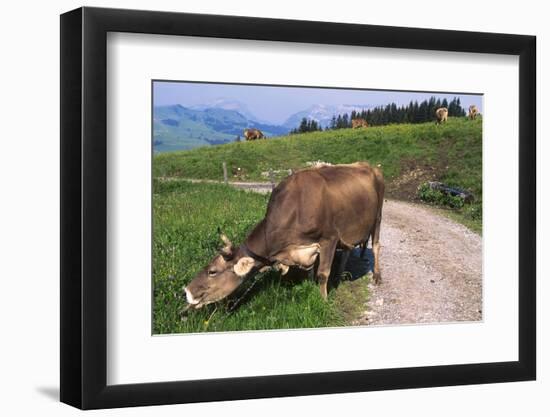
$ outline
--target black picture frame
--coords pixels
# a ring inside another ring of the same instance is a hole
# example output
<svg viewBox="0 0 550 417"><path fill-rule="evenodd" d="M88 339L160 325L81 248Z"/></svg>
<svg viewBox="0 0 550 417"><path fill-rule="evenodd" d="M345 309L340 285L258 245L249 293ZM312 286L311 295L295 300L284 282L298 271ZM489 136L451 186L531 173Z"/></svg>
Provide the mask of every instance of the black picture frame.
<svg viewBox="0 0 550 417"><path fill-rule="evenodd" d="M84 7L61 15L61 304L60 312L61 322L61 401L82 409L104 408L338 393L532 380L536 378L536 133L536 38L532 36L409 28L243 17L95 8ZM519 56L519 243L519 361L404 368L264 376L107 386L106 300L107 184L106 40L108 32L120 32L311 43L514 55Z"/></svg>

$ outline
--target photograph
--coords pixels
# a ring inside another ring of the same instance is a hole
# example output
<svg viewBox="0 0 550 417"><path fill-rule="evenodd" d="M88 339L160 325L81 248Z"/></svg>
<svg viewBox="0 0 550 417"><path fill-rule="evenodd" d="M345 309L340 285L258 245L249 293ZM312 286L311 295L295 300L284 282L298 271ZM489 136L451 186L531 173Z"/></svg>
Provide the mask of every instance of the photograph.
<svg viewBox="0 0 550 417"><path fill-rule="evenodd" d="M152 334L159 335L188 333L438 324L450 324L483 321L482 208L483 93L368 89L357 88L223 83L214 81L152 80L152 289Z"/></svg>

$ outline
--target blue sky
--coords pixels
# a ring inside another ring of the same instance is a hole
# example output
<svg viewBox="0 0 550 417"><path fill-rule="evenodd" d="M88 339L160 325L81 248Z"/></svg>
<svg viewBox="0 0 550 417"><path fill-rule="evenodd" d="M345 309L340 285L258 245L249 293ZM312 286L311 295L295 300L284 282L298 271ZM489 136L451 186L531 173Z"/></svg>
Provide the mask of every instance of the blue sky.
<svg viewBox="0 0 550 417"><path fill-rule="evenodd" d="M222 98L241 102L258 118L274 124L281 124L291 115L314 105L322 104L327 105L339 105L343 104L354 105L383 105L393 102L399 105L407 104L412 100L421 101L433 96L450 100L455 97L459 97L462 105L466 110L470 104L476 104L482 113L482 95L476 94L465 94L418 92L406 92L386 90L358 90L315 88L224 84L177 82L154 81L154 106L176 104L188 107L206 104Z"/></svg>

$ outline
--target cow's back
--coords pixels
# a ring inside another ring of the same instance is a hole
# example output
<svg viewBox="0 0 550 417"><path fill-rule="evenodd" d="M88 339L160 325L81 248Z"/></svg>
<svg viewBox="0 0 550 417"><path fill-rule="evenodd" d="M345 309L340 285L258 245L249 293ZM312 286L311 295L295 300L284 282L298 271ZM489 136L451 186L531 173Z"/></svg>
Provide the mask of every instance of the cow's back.
<svg viewBox="0 0 550 417"><path fill-rule="evenodd" d="M280 183L274 190L268 205L265 221L266 231L271 241L276 242L277 250L289 244L307 244L337 237L343 245L354 245L364 240L380 213L384 189L382 173L364 162L347 165L323 166L297 172Z"/></svg>
<svg viewBox="0 0 550 417"><path fill-rule="evenodd" d="M377 168L373 168L365 163L359 163L346 166L327 167L320 171L326 182L327 191L325 198L330 201L332 221L335 225L340 239L344 245L354 245L363 240L379 214L382 203L384 188L382 173Z"/></svg>

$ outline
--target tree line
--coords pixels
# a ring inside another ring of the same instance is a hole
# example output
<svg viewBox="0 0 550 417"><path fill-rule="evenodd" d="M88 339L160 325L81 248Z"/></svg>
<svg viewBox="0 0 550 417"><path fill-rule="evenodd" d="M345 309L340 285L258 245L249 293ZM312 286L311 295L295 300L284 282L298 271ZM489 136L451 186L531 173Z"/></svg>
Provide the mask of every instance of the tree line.
<svg viewBox="0 0 550 417"><path fill-rule="evenodd" d="M322 131L323 129L321 125L315 120L304 117L301 121L299 126L298 127L291 130L290 133L291 134L310 132L317 131Z"/></svg>
<svg viewBox="0 0 550 417"><path fill-rule="evenodd" d="M358 112L354 110L350 113L333 116L330 123L324 130L328 130L346 128L352 128L352 119L360 118L365 119L370 126L376 126L399 123L423 123L435 120L435 111L439 108L444 107L448 108L449 117L465 117L466 113L465 109L461 107L460 98L456 97L449 102L445 97L443 100L432 97L421 102L413 101L406 105L398 106L394 103ZM291 130L290 134L310 132L323 130L323 128L317 121L303 118L300 124L297 128Z"/></svg>

